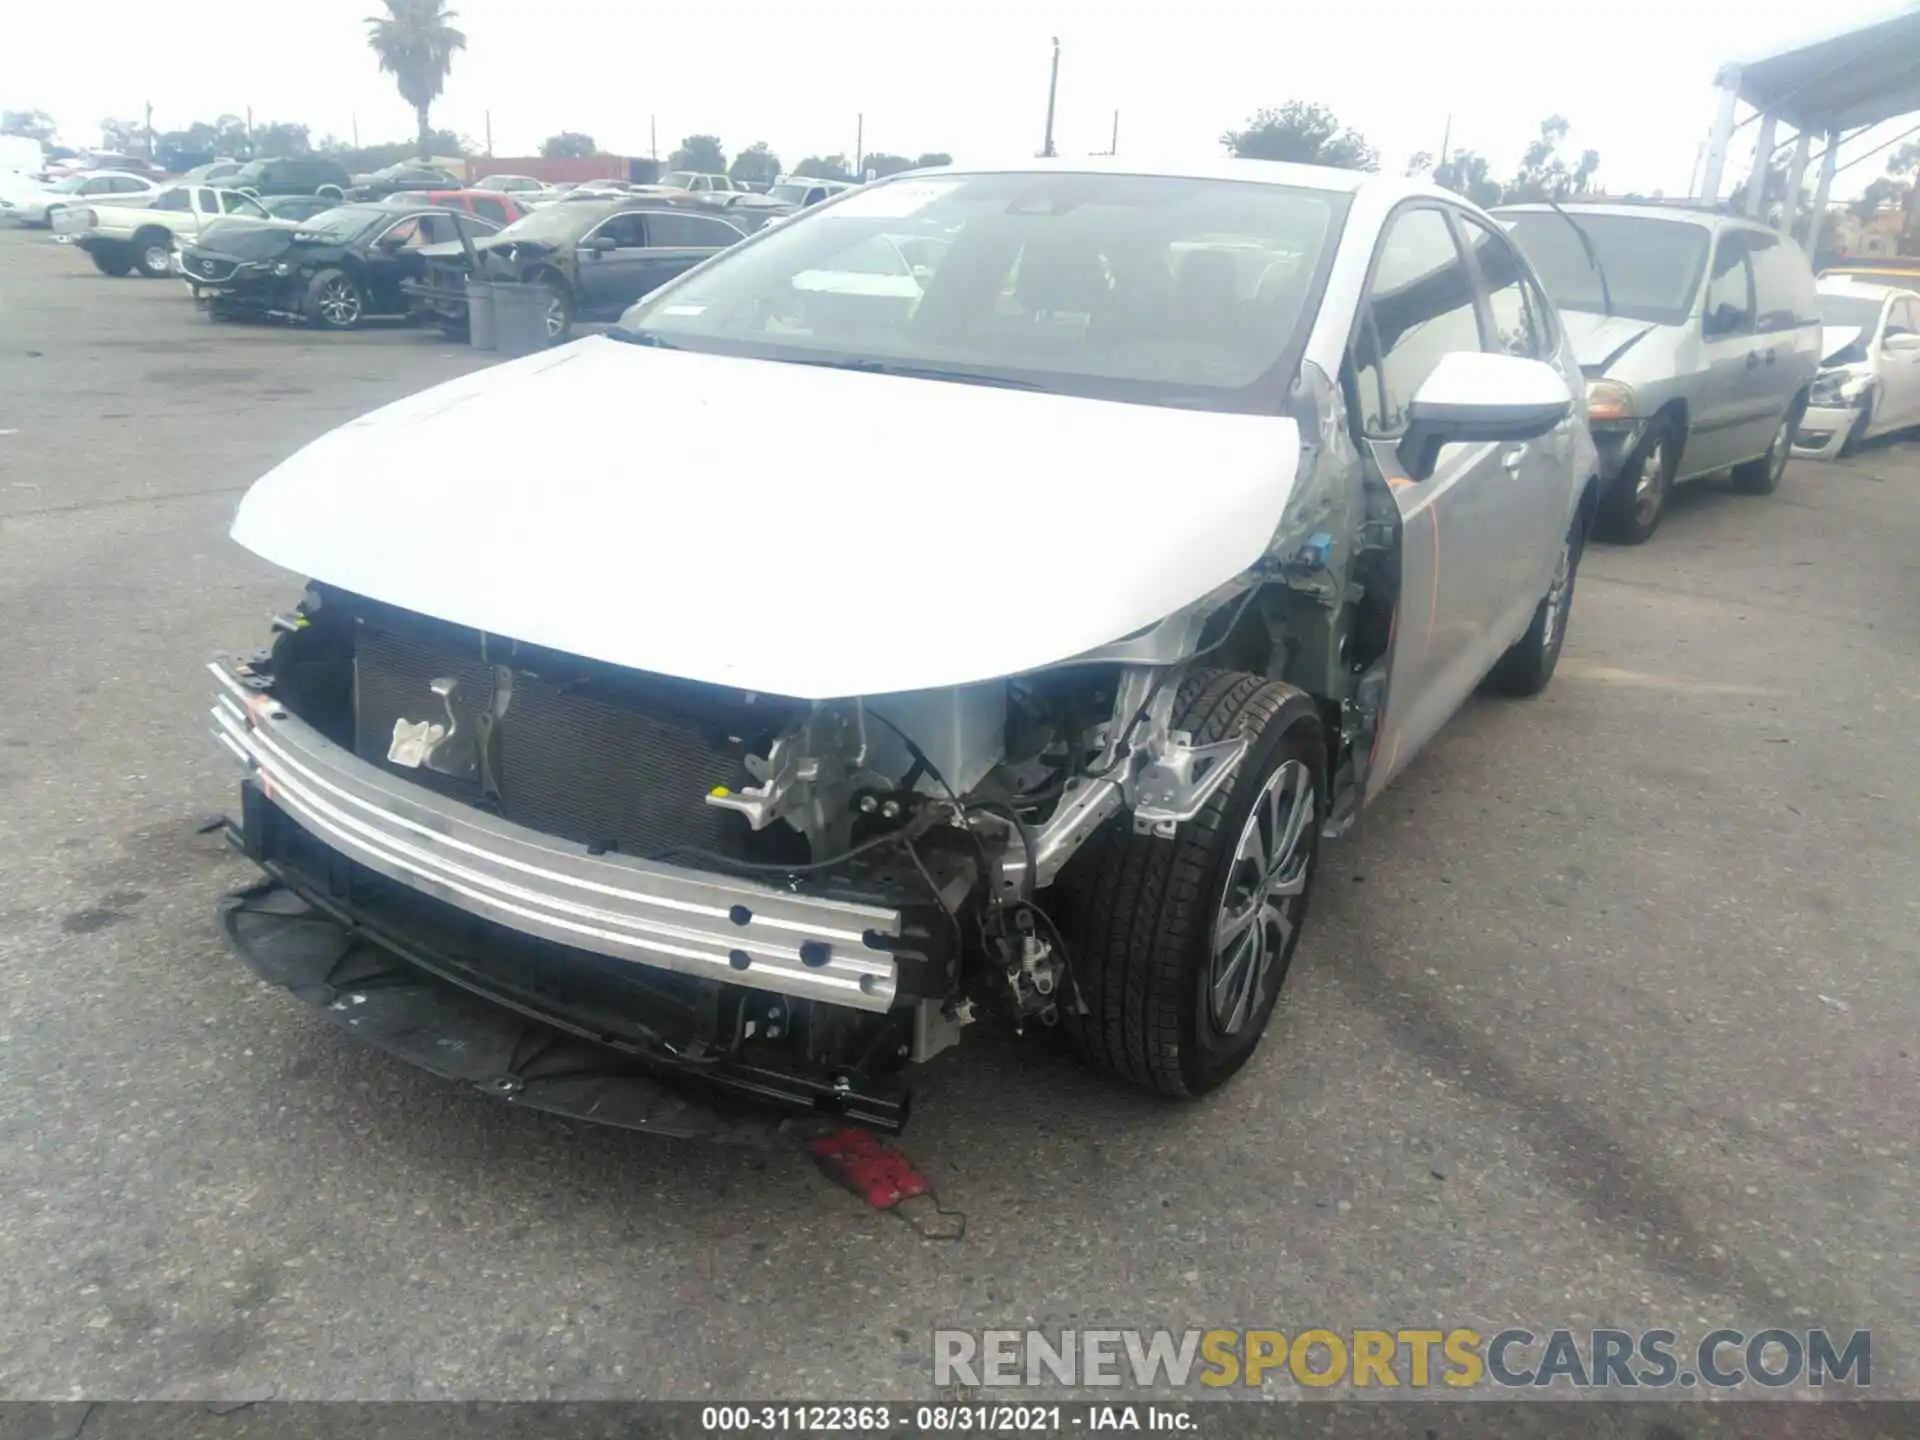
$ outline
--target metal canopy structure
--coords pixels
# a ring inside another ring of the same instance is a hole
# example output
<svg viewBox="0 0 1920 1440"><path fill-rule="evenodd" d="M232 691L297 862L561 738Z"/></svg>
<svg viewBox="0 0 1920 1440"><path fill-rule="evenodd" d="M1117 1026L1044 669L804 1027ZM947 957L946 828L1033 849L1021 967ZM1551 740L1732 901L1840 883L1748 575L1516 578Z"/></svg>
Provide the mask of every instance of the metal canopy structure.
<svg viewBox="0 0 1920 1440"><path fill-rule="evenodd" d="M1788 173L1787 198L1778 222L1781 231L1791 231L1814 137L1825 138L1812 213L1825 211L1839 149L1847 134L1920 110L1920 0L1914 0L1876 19L1812 38L1790 48L1729 63L1715 77L1720 94L1698 199L1718 201L1732 137L1741 124L1736 111L1742 102L1759 112L1752 175L1765 175L1776 150L1776 131L1782 122L1797 132ZM1765 185L1749 184L1746 209L1756 217L1764 213Z"/></svg>

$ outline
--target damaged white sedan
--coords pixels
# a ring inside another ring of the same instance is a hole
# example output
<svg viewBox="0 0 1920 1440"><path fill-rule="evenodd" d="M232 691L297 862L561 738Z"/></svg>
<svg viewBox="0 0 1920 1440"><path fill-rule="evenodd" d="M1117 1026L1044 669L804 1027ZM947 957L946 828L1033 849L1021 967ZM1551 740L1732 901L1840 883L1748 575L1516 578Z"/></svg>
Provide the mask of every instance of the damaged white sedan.
<svg viewBox="0 0 1920 1440"><path fill-rule="evenodd" d="M227 931L254 966L374 1043L524 1103L615 1123L691 1133L741 1095L893 1131L906 1121L910 1070L981 1024L1058 1027L1095 1067L1177 1098L1203 1095L1238 1071L1261 1039L1298 943L1320 853L1479 685L1536 693L1554 673L1598 482L1579 369L1529 266L1480 210L1422 183L1256 161L1161 169L1040 160L1009 169L913 173L854 191L715 257L633 308L614 332L467 376L342 425L259 480L240 505L233 538L311 584L264 654L216 662L215 733L248 771L232 836L268 877L226 903ZM511 411L558 435L594 433L613 415L648 439L629 449L597 442L510 466L475 418ZM817 282L866 272L874 254L910 257L911 285ZM717 437L815 433L777 465Z"/></svg>

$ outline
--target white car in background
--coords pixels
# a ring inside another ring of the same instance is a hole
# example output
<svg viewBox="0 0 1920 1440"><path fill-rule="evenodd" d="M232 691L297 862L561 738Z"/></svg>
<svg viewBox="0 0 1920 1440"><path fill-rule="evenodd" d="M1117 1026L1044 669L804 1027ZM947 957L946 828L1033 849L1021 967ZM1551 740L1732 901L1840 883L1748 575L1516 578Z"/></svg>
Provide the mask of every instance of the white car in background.
<svg viewBox="0 0 1920 1440"><path fill-rule="evenodd" d="M54 216L67 207L99 201L117 206L145 206L171 184L120 171L83 171L48 184L38 184L0 193L0 217L33 226L49 227Z"/></svg>
<svg viewBox="0 0 1920 1440"><path fill-rule="evenodd" d="M1920 292L1844 278L1822 278L1817 285L1822 328L1822 366L1812 386L1810 402L1795 431L1792 450L1796 456L1823 460L1851 456L1865 440L1920 425Z"/></svg>

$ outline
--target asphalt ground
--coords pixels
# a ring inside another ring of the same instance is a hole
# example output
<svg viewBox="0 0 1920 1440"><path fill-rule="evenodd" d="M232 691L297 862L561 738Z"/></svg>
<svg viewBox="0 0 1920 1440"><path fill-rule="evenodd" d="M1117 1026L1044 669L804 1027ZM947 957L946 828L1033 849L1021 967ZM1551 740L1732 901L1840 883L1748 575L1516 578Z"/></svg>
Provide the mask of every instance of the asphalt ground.
<svg viewBox="0 0 1920 1440"><path fill-rule="evenodd" d="M436 336L402 329L347 336L208 322L175 283L109 279L43 235L0 231L0 1397L484 1398L925 1396L935 1326L1595 1327L1873 1329L1875 1392L1920 1397L1915 1133L1920 817L1920 449L1881 443L1847 464L1794 463L1776 497L1754 500L1713 483L1684 492L1652 544L1588 553L1559 678L1537 701L1471 703L1329 859L1288 993L1260 1052L1235 1085L1205 1103L1175 1108L1086 1076L1045 1046L973 1035L923 1078L904 1146L966 1226L963 1240L935 1241L827 1183L801 1156L685 1144L559 1122L416 1073L357 1044L242 968L215 932L214 899L249 873L198 826L231 804L237 776L207 734L208 655L255 645L298 588L225 538L237 496L275 462L344 419L483 363ZM502 414L502 460L536 473L559 443L534 414Z"/></svg>

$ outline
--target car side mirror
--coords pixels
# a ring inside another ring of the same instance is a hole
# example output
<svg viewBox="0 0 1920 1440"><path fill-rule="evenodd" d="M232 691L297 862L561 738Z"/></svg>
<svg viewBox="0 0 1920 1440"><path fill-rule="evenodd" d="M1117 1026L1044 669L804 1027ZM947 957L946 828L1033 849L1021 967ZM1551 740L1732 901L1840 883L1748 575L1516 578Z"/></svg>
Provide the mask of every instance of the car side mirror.
<svg viewBox="0 0 1920 1440"><path fill-rule="evenodd" d="M1541 361L1500 354L1462 351L1446 354L1416 391L1409 407L1408 427L1397 448L1398 459L1407 476L1418 483L1432 477L1442 446L1460 443L1497 443L1529 440L1545 435L1573 414L1574 398L1559 370Z"/></svg>
<svg viewBox="0 0 1920 1440"><path fill-rule="evenodd" d="M1920 353L1920 335L1913 332L1899 332L1885 336L1883 348L1886 353L1894 355L1904 355Z"/></svg>
<svg viewBox="0 0 1920 1440"><path fill-rule="evenodd" d="M607 235L596 235L588 241L585 248L594 253L601 254L611 252L617 248L617 243L614 237Z"/></svg>

